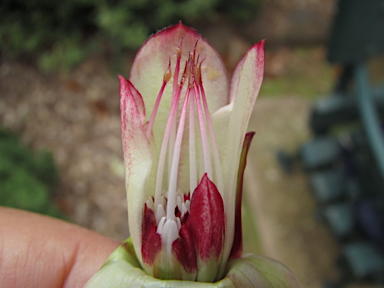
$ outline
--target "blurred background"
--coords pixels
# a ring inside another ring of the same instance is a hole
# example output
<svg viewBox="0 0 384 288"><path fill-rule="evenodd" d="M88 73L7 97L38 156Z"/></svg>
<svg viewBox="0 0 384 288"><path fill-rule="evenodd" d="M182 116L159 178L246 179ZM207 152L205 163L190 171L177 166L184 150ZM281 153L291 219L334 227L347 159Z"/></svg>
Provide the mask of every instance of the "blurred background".
<svg viewBox="0 0 384 288"><path fill-rule="evenodd" d="M367 243L354 223L356 208L347 209L347 219L339 210L328 213L333 204L355 207L357 196L344 189L346 163L358 161L341 155L359 153L363 167L375 167L360 178L379 183L371 190L383 192L382 180L374 153L364 146L364 151L347 149L342 140L357 134L361 141L367 142L355 104L341 101L336 108L322 99L327 95L345 95L341 99L349 99L348 93L356 87L350 75L355 63L364 61L368 66L370 85L384 83L384 59L376 52L374 40L368 54L347 59L334 58L331 65L326 58L331 36L340 40L340 34L332 34L334 18L341 10L336 0L237 0L208 0L204 1L182 0L155 1L151 0L91 1L2 0L0 9L0 205L24 209L71 221L120 241L128 237L127 209L124 185L124 170L121 142L117 73L128 76L136 50L152 32L180 21L194 27L218 50L230 72L252 44L266 37L266 54L265 77L248 129L256 132L248 159L243 212L244 250L270 256L286 264L296 275L302 287L343 287L340 280L350 283L345 287L384 287L384 261L379 251L376 258L361 259L381 245L384 228L380 212L374 228L380 242L350 253L361 255L354 261L348 258L348 243ZM337 119L325 128L316 122L325 123L329 111L338 116L350 104L352 116L346 122ZM382 0L371 0L373 9L382 9L379 17L384 17ZM384 35L384 28L375 26L370 30ZM341 218L342 233L334 227ZM330 110L315 110L328 104ZM362 49L350 44L350 51ZM379 196L372 201L384 204ZM352 38L357 28L350 27ZM339 54L344 56L345 47Z"/></svg>

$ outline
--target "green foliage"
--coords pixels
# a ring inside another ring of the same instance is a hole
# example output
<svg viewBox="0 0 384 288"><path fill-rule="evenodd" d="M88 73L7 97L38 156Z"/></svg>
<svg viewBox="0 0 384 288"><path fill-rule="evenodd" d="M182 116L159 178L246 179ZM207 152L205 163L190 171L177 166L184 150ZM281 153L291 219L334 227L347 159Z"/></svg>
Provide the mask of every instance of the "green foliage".
<svg viewBox="0 0 384 288"><path fill-rule="evenodd" d="M226 0L119 0L108 1L104 0L69 0L65 1L51 0L2 0L0 6L0 51L5 55L16 58L23 56L28 58L37 59L39 66L45 70L68 70L83 60L86 55L103 48L112 49L115 53L130 48L136 49L144 42L148 35L163 27L176 23L181 20L187 24L197 20L205 20L214 21L219 13L229 14L237 20L247 21L254 16L262 0L240 0L236 1Z"/></svg>
<svg viewBox="0 0 384 288"><path fill-rule="evenodd" d="M235 1L231 0L222 0L223 4L218 9L224 13L229 15L236 20L244 22L246 21L250 21L255 15L261 6L262 2L262 0L239 0Z"/></svg>
<svg viewBox="0 0 384 288"><path fill-rule="evenodd" d="M19 140L18 136L6 130L0 129L0 205L23 209L56 217L63 218L62 214L56 206L52 202L51 197L58 180L58 173L53 160L52 154L46 151L42 151L32 152Z"/></svg>

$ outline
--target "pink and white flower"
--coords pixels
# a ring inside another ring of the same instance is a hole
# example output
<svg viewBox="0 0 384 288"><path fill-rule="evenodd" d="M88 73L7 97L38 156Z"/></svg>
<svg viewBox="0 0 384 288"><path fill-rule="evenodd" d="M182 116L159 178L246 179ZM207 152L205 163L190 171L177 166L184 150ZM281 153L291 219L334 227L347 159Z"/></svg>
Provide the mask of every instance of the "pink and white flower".
<svg viewBox="0 0 384 288"><path fill-rule="evenodd" d="M149 38L137 54L132 66L129 81L120 76L121 118L128 201L129 225L134 247L139 260L147 273L161 279L183 279L210 282L222 278L233 246L235 233L236 195L239 165L247 125L262 82L264 67L264 40L252 46L236 68L229 85L225 67L218 53L196 32L180 23L160 31ZM232 252L237 257L242 253Z"/></svg>
<svg viewBox="0 0 384 288"><path fill-rule="evenodd" d="M262 82L264 67L264 40L251 47L235 69L229 83L223 62L213 47L194 30L179 23L156 33L147 40L138 52L132 66L129 81L119 75L120 87L121 121L129 221L131 236L109 258L101 270L90 281L87 287L202 287L291 287L298 287L296 280L287 268L276 261L255 255L242 256L241 211L242 184L247 152L254 133L246 133L247 125Z"/></svg>

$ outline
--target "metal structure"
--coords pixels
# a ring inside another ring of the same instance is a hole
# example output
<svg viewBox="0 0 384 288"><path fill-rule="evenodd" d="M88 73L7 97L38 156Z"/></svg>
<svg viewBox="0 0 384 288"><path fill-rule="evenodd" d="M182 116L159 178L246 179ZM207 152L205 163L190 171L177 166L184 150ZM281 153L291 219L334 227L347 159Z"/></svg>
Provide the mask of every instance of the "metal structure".
<svg viewBox="0 0 384 288"><path fill-rule="evenodd" d="M318 217L326 222L341 246L342 252L337 262L343 276L337 282L324 284L325 287L346 287L348 283L365 282L384 284L384 128L384 86L371 87L366 66L367 61L384 52L384 0L340 0L330 38L328 58L330 62L342 66L343 71L331 96L320 100L314 104L310 118L310 127L314 135L313 140L302 145L297 155L309 175L313 192L318 204ZM290 170L289 160L294 158L280 152L279 158L284 169Z"/></svg>

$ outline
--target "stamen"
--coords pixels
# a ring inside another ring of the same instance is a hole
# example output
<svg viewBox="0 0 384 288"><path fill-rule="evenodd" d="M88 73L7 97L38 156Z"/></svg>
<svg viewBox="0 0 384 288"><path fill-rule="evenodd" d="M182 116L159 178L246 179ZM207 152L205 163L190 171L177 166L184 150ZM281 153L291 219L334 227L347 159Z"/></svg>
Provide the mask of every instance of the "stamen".
<svg viewBox="0 0 384 288"><path fill-rule="evenodd" d="M203 175L205 174L204 163L203 159L204 159L202 146L201 143L201 139L199 142L199 147L198 145L199 151L199 163L198 177L197 179L202 179ZM191 192L191 198L194 191L193 189Z"/></svg>
<svg viewBox="0 0 384 288"><path fill-rule="evenodd" d="M173 79L173 88L172 99L174 99L176 91L177 91L178 82L180 66L182 52L182 48L183 37L182 37L180 42L179 47L176 48L176 57L177 55L176 62L175 71Z"/></svg>
<svg viewBox="0 0 384 288"><path fill-rule="evenodd" d="M193 51L193 60L195 60L195 56L198 43L200 39L200 37L198 38L197 39L194 46ZM193 62L194 66L195 64L196 63L198 62ZM198 57L199 59L199 54Z"/></svg>
<svg viewBox="0 0 384 288"><path fill-rule="evenodd" d="M175 147L173 155L169 187L168 191L167 212L167 219L174 220L175 216L174 213L176 205L176 199L177 179L177 175L180 155L181 149L182 140L184 129L186 114L190 90L188 89L185 96L178 127L175 144Z"/></svg>
<svg viewBox="0 0 384 288"><path fill-rule="evenodd" d="M169 257L171 257L171 252L172 244L179 236L179 230L175 221L167 219L164 225L163 229L161 233L163 248L165 245L168 256Z"/></svg>
<svg viewBox="0 0 384 288"><path fill-rule="evenodd" d="M183 37L181 37L179 47L176 48L176 61L175 72L173 75L173 83L172 96L172 100L173 102L179 90L178 88L179 76L180 69L181 55L184 52L181 48L183 44ZM175 143L176 133L176 121L175 119L172 123L171 133L169 137L169 141L168 158L168 176L170 175L171 171L171 165L173 156L173 152ZM180 85L183 86L184 82L183 83L183 79L180 80ZM185 66L184 71L185 74L185 68L188 66ZM168 179L168 183L169 181L171 179Z"/></svg>
<svg viewBox="0 0 384 288"><path fill-rule="evenodd" d="M161 235L164 227L164 225L166 221L166 217L164 217L166 216L162 217L159 223L158 222L157 230L156 232Z"/></svg>
<svg viewBox="0 0 384 288"><path fill-rule="evenodd" d="M188 88L191 90L193 90L195 81L194 72L194 54L191 52L189 56L188 62L189 64L189 73L188 84Z"/></svg>
<svg viewBox="0 0 384 288"><path fill-rule="evenodd" d="M197 39L194 47L185 63L184 69L179 82L179 78L182 50L183 37L176 51L176 63L173 78L172 103L165 129L159 156L154 199L150 198L146 203L148 207L153 207L157 226L157 233L161 235L162 241L169 257L171 256L172 243L179 237L179 231L186 216L190 209L190 198L197 186L199 176L207 173L211 180L213 168L211 161L211 152L215 163L215 173L218 190L223 191L223 179L217 145L210 116L206 97L202 82L200 55L196 54L196 50L199 39ZM189 170L190 192L187 196L178 190L178 174L187 112L189 116ZM171 78L171 59L163 78L163 83L158 96L146 131L149 139L151 135L157 111L166 85ZM199 154L199 161L200 167L198 172L196 149L196 129L200 137ZM179 119L179 103L182 92L185 93ZM163 192L163 185L164 177L168 178L168 189ZM164 175L165 163L168 154L168 175ZM196 118L199 126L195 127Z"/></svg>
<svg viewBox="0 0 384 288"><path fill-rule="evenodd" d="M196 83L198 87L200 86L202 82L201 75L201 65L203 61L202 60L199 64L194 66L194 73L196 81ZM198 58L199 60L199 55Z"/></svg>
<svg viewBox="0 0 384 288"><path fill-rule="evenodd" d="M195 115L194 100L193 102L194 96L194 90L192 90L191 93L191 100L189 106L189 154L190 184L190 193L194 193L193 192L196 187L197 183L197 170L196 163L195 132Z"/></svg>
<svg viewBox="0 0 384 288"><path fill-rule="evenodd" d="M213 127L210 115L206 97L202 82L201 75L201 62L198 68L199 74L199 87L201 92L204 108L205 115L208 126L210 137L213 155L215 166L217 185L218 190L222 192L224 187L223 186L223 179L218 150L213 129Z"/></svg>
<svg viewBox="0 0 384 288"><path fill-rule="evenodd" d="M202 147L205 173L206 172L207 173L209 178L212 179L212 169L210 156L210 152L205 124L203 112L202 110L200 97L198 89L196 85L194 87L197 111L199 127L200 129L200 135Z"/></svg>
<svg viewBox="0 0 384 288"><path fill-rule="evenodd" d="M146 135L148 139L150 139L152 130L154 123L154 122L158 109L164 90L167 83L170 79L171 75L170 65L171 67L171 61L169 58L169 64L167 69L163 77L163 83L159 93L156 100L154 108L151 115L150 120L147 127Z"/></svg>
<svg viewBox="0 0 384 288"><path fill-rule="evenodd" d="M155 217L156 219L156 223L158 224L162 218L166 216L165 209L164 211L164 206L161 204L159 204L156 208L156 213Z"/></svg>
<svg viewBox="0 0 384 288"><path fill-rule="evenodd" d="M164 195L163 194L160 198L160 204L164 207L166 207L166 203L167 203L166 199Z"/></svg>
<svg viewBox="0 0 384 288"><path fill-rule="evenodd" d="M180 210L181 210L182 202L181 197L179 196L177 196L177 202L176 200L177 206L179 209Z"/></svg>
<svg viewBox="0 0 384 288"><path fill-rule="evenodd" d="M166 151L169 141L172 123L174 121L176 121L176 114L181 91L183 84L185 80L187 71L185 67L179 87L177 92L175 95L175 99L172 100L172 104L170 113L167 121L160 152L157 173L155 191L155 206L159 204L160 199L161 195L164 170Z"/></svg>

